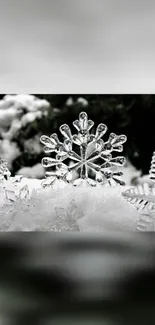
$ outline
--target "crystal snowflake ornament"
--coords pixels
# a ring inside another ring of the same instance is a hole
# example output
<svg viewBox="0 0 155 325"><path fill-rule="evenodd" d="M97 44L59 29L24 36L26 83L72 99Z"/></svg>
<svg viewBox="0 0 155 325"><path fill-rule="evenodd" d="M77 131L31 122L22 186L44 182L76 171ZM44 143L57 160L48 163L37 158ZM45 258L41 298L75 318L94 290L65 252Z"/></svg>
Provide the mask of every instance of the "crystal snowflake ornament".
<svg viewBox="0 0 155 325"><path fill-rule="evenodd" d="M148 184L146 183L142 185L141 185L125 190L122 194L129 203L133 204L138 211L142 211L146 208L149 212L150 211L155 207L155 188L150 188Z"/></svg>
<svg viewBox="0 0 155 325"><path fill-rule="evenodd" d="M150 178L153 182L153 186L151 187L146 183L142 185L140 185L136 187L130 188L123 192L122 194L126 200L134 206L140 213L140 217L138 221L137 230L140 231L154 231L155 227L155 152L154 152L152 157L150 170L149 173Z"/></svg>
<svg viewBox="0 0 155 325"><path fill-rule="evenodd" d="M155 152L154 150L151 162L151 165L149 173L150 178L155 184Z"/></svg>
<svg viewBox="0 0 155 325"><path fill-rule="evenodd" d="M149 173L150 179L152 180L153 184L153 185L151 188L146 182L145 184L130 188L124 191L122 194L126 200L132 204L136 207L138 211L142 211L142 210L146 209L149 211L155 210L155 152L154 152L152 157L150 170Z"/></svg>
<svg viewBox="0 0 155 325"><path fill-rule="evenodd" d="M42 160L42 165L46 168L53 169L45 172L45 177L48 179L42 184L45 186L51 186L57 179L75 185L86 183L93 186L100 184L104 185L108 183L110 185L117 184L124 185L124 182L119 177L124 174L120 171L115 170L117 166L124 166L125 162L125 158L122 156L112 157L113 152L123 152L123 145L128 138L124 135L118 135L111 133L108 140L105 143L102 138L107 131L107 126L102 123L99 124L94 135L91 131L90 131L94 125L93 121L88 119L87 112L81 112L79 115L79 119L73 122L73 125L78 132L72 135L71 131L68 125L66 124L61 125L59 129L63 137L63 142L59 140L57 134L55 133L50 136L42 135L40 139L41 143L44 144L44 152L47 154L52 153L56 154L55 158L49 157L44 157ZM73 181L73 175L75 171L79 171L79 175L77 179ZM70 164L67 164L69 160Z"/></svg>

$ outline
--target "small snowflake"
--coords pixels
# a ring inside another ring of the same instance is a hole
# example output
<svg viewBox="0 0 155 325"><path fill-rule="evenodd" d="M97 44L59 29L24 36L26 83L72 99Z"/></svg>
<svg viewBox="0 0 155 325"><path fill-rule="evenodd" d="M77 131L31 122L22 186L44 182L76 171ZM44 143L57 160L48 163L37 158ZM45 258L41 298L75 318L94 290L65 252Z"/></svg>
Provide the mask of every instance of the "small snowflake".
<svg viewBox="0 0 155 325"><path fill-rule="evenodd" d="M56 220L55 224L52 228L51 230L56 231L79 231L79 227L77 221L79 219L83 217L83 216L82 212L81 215L78 210L74 200L72 200L66 209L60 207L56 207L55 209L56 215Z"/></svg>
<svg viewBox="0 0 155 325"><path fill-rule="evenodd" d="M148 184L146 182L145 184L130 188L126 190L122 193L123 197L130 203L134 205L135 208L139 211L147 210L148 211L153 211L151 210L155 209L155 188L150 188Z"/></svg>
<svg viewBox="0 0 155 325"><path fill-rule="evenodd" d="M142 185L136 186L138 187L133 187L126 190L122 193L126 200L135 206L135 208L139 211L146 210L152 212L154 209L155 211L155 153L154 151L151 162L151 166L149 172L150 179L151 179L154 185L151 187L146 183Z"/></svg>
<svg viewBox="0 0 155 325"><path fill-rule="evenodd" d="M42 160L42 165L46 168L50 168L54 167L55 169L46 172L44 176L48 178L44 185L50 185L54 183L56 179L59 179L77 185L84 181L93 186L99 183L103 185L107 183L111 185L116 182L121 185L125 184L118 178L124 174L122 172L118 172L113 168L116 166L124 166L125 162L124 156L112 157L112 152L123 152L123 143L125 143L128 138L124 135L118 135L111 133L108 140L105 143L102 138L107 131L107 126L102 123L99 124L94 135L90 131L94 125L93 120L88 120L88 115L84 112L79 113L79 120L74 121L73 124L79 133L72 135L70 128L67 124L63 124L59 129L64 138L63 142L60 141L56 133L55 133L50 136L42 135L40 141L45 145L44 150L46 154L52 153L56 153L56 158L48 157L44 157ZM78 170L80 170L79 178L73 181L73 172ZM68 159L73 163L69 165L64 161ZM78 153L74 149L75 145L78 149ZM95 176L94 180L92 176L92 172ZM93 148L91 152L89 151Z"/></svg>
<svg viewBox="0 0 155 325"><path fill-rule="evenodd" d="M122 193L123 197L136 208L139 213L139 218L137 228L138 231L145 231L149 230L154 231L155 223L155 152L154 152L152 157L150 170L149 173L150 178L154 184L151 188L147 183L140 185L136 187L130 188L126 190Z"/></svg>

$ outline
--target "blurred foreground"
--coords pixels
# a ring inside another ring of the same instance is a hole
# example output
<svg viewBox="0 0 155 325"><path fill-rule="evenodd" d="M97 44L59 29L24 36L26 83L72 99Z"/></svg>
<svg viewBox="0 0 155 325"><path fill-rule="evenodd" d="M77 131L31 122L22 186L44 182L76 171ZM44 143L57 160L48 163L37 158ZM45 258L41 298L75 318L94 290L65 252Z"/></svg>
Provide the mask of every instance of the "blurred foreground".
<svg viewBox="0 0 155 325"><path fill-rule="evenodd" d="M1 261L0 280L0 324L4 325L25 324L29 324L48 325L52 324L65 325L85 324L98 325L102 324L111 325L116 324L120 325L129 324L155 324L155 318L154 312L155 292L155 237L150 234L123 234L105 233L101 235L78 235L74 233L63 235L58 234L28 233L14 233L7 234L5 233L0 235L0 257Z"/></svg>

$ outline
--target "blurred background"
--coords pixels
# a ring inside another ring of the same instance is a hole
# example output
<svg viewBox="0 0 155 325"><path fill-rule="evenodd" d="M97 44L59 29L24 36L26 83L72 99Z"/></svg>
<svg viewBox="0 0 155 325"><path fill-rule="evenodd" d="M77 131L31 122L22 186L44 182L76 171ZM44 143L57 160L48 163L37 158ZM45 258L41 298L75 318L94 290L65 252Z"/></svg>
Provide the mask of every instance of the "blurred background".
<svg viewBox="0 0 155 325"><path fill-rule="evenodd" d="M0 57L0 93L102 93L154 93L155 75L155 47L154 43L155 25L154 15L155 5L153 0L142 1L138 0L77 0L29 0L25 1L17 0L0 0L0 42L1 46Z"/></svg>
<svg viewBox="0 0 155 325"><path fill-rule="evenodd" d="M155 321L154 307L155 299L155 237L148 233L115 233L111 232L94 235L89 233L88 235L72 233L63 234L41 233L14 233L0 233L0 257L1 261L0 276L0 325L7 325L76 325L145 325L149 324L154 325Z"/></svg>
<svg viewBox="0 0 155 325"><path fill-rule="evenodd" d="M13 175L21 173L24 177L42 179L44 176L44 171L41 165L41 160L44 155L43 146L40 142L40 137L42 134L49 135L55 132L59 134L59 126L64 123L68 123L74 133L76 131L72 125L72 122L77 119L80 112L84 110L95 123L94 132L96 126L103 121L108 127L107 136L111 132L127 135L128 139L124 146L124 154L127 159L127 163L124 172L125 179L128 184L135 183L141 179L148 175L152 155L155 148L155 95L82 95L78 94L74 95L68 94L62 95L40 94L20 95L2 94L0 97L0 156L8 161L8 167Z"/></svg>

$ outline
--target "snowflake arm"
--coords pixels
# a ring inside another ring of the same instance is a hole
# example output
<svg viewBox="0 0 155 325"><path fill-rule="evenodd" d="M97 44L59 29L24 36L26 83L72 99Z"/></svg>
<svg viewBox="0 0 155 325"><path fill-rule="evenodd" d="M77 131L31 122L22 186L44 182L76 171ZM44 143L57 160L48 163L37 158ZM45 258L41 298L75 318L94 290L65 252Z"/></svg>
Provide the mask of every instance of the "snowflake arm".
<svg viewBox="0 0 155 325"><path fill-rule="evenodd" d="M152 210L155 206L155 194L154 189L151 189L148 184L143 184L145 185L139 185L139 186L128 189L122 193L122 194L127 201L135 206L135 208L139 211L141 211L147 208L148 210Z"/></svg>
<svg viewBox="0 0 155 325"><path fill-rule="evenodd" d="M155 152L154 150L152 158L151 163L149 174L150 178L154 183L155 181Z"/></svg>
<svg viewBox="0 0 155 325"><path fill-rule="evenodd" d="M151 188L150 188L148 184L143 184L145 185L140 185L136 187L132 188L129 189L123 192L122 194L127 201L134 205L137 210L140 211L147 210L147 213L151 213L152 214L155 209L155 187ZM155 152L154 152L152 157L150 169L149 173L151 181L155 182Z"/></svg>
<svg viewBox="0 0 155 325"><path fill-rule="evenodd" d="M52 184L57 178L67 181L72 178L71 176L74 171L80 170L79 179L91 184L98 183L105 184L107 181L110 185L110 179L121 185L123 183L116 178L123 174L113 172L113 166L124 166L125 162L125 157L118 157L112 158L112 151L123 152L123 143L125 143L127 139L125 135L118 136L113 133L111 133L107 142L104 142L102 138L107 131L107 126L101 122L96 129L95 135L89 132L95 124L92 120L88 120L88 115L84 112L79 113L79 119L73 122L74 127L77 129L78 133L72 135L70 128L67 124L63 124L59 129L64 139L63 143L59 141L57 134L53 133L50 137L43 135L39 140L45 145L44 150L46 154L55 152L56 156L55 158L46 157L42 159L42 163L45 168L55 167L55 171L45 173L45 177L51 177ZM73 162L72 166L68 166L64 160L68 159ZM90 171L92 171L95 175L95 180L93 180ZM90 153L88 149L93 145L94 148ZM78 153L73 149L78 146ZM76 185L77 181L72 184Z"/></svg>

